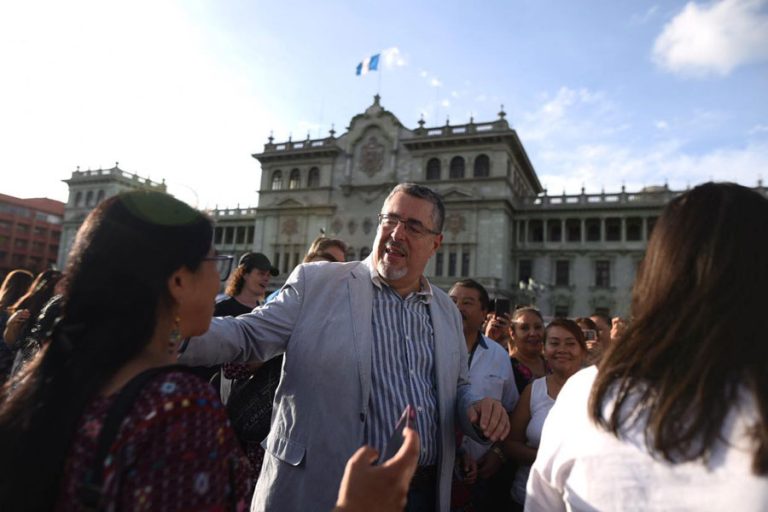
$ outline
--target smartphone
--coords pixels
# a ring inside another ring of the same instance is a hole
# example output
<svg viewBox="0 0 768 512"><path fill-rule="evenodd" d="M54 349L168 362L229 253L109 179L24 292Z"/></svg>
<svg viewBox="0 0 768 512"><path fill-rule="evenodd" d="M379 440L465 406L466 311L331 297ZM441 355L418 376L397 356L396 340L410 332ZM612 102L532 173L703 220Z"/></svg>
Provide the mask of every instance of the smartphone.
<svg viewBox="0 0 768 512"><path fill-rule="evenodd" d="M592 329L584 329L583 332L587 341L591 341L596 340L596 331Z"/></svg>
<svg viewBox="0 0 768 512"><path fill-rule="evenodd" d="M496 316L502 316L510 313L510 303L509 299L505 298L497 298L494 303L494 312Z"/></svg>
<svg viewBox="0 0 768 512"><path fill-rule="evenodd" d="M400 418L396 424L392 433L386 444L383 456L379 458L379 464L391 458L398 452L404 441L404 434L405 428L412 428L415 418L415 409L412 405L407 405L404 410Z"/></svg>

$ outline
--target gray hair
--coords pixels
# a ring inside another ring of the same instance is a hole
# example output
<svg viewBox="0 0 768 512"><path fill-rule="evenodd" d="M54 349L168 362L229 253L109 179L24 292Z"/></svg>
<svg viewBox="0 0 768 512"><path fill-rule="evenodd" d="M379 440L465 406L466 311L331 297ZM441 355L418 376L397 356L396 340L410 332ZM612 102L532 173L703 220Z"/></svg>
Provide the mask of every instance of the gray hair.
<svg viewBox="0 0 768 512"><path fill-rule="evenodd" d="M441 195L431 188L413 183L402 183L395 186L385 200L385 204L396 194L400 192L404 193L416 198L423 199L432 203L433 207L432 219L434 224L434 230L438 232L442 232L445 215L445 206Z"/></svg>

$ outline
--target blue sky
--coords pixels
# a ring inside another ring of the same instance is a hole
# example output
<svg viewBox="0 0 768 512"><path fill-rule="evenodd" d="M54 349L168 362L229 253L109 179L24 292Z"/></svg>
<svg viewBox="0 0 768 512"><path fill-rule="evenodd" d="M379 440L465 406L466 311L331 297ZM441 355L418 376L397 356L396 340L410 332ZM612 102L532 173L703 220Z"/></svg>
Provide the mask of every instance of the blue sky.
<svg viewBox="0 0 768 512"><path fill-rule="evenodd" d="M167 182L170 191L198 207L256 205L260 174L258 163L250 155L261 150L271 130L278 140L324 137L333 123L338 133L381 92L383 105L412 129L423 114L428 125L494 120L502 103L540 178L552 194L618 190L624 183L629 191L657 183L680 189L710 179L736 181L753 187L768 166L768 0L727 0L715 2L596 0L546 2L513 0L473 2L431 1L350 2L170 1L38 1L6 3L0 8L0 123L2 192L23 197L44 196L66 200L65 180L75 168L109 168L118 160L122 169ZM360 78L353 73L358 62L375 52L383 52L383 69Z"/></svg>

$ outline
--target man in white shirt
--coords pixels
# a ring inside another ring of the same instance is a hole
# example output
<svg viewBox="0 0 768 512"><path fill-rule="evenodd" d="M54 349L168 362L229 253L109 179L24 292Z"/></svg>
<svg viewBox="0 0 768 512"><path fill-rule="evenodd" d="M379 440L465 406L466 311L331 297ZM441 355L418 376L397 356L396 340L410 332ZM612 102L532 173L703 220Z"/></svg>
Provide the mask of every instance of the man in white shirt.
<svg viewBox="0 0 768 512"><path fill-rule="evenodd" d="M486 396L499 400L508 413L512 411L519 398L508 354L499 344L482 334L482 327L489 309L490 303L488 293L482 285L470 278L455 283L448 294L460 310L469 361L469 375L472 391L479 396ZM478 510L489 510L499 500L492 498L490 480L499 471L506 462L506 458L499 444L483 444L464 436L461 447L465 457L477 462L477 479L472 490L472 502Z"/></svg>

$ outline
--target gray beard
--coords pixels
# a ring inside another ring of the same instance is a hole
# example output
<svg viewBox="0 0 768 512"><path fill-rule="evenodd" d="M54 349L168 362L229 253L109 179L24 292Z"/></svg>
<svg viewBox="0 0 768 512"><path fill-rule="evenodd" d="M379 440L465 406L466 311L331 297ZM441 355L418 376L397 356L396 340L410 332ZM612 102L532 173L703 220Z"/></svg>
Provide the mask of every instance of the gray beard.
<svg viewBox="0 0 768 512"><path fill-rule="evenodd" d="M377 273L385 279L389 281L393 280L397 280L403 278L407 273L408 269L406 268L398 269L390 268L383 260L379 260L377 264Z"/></svg>

